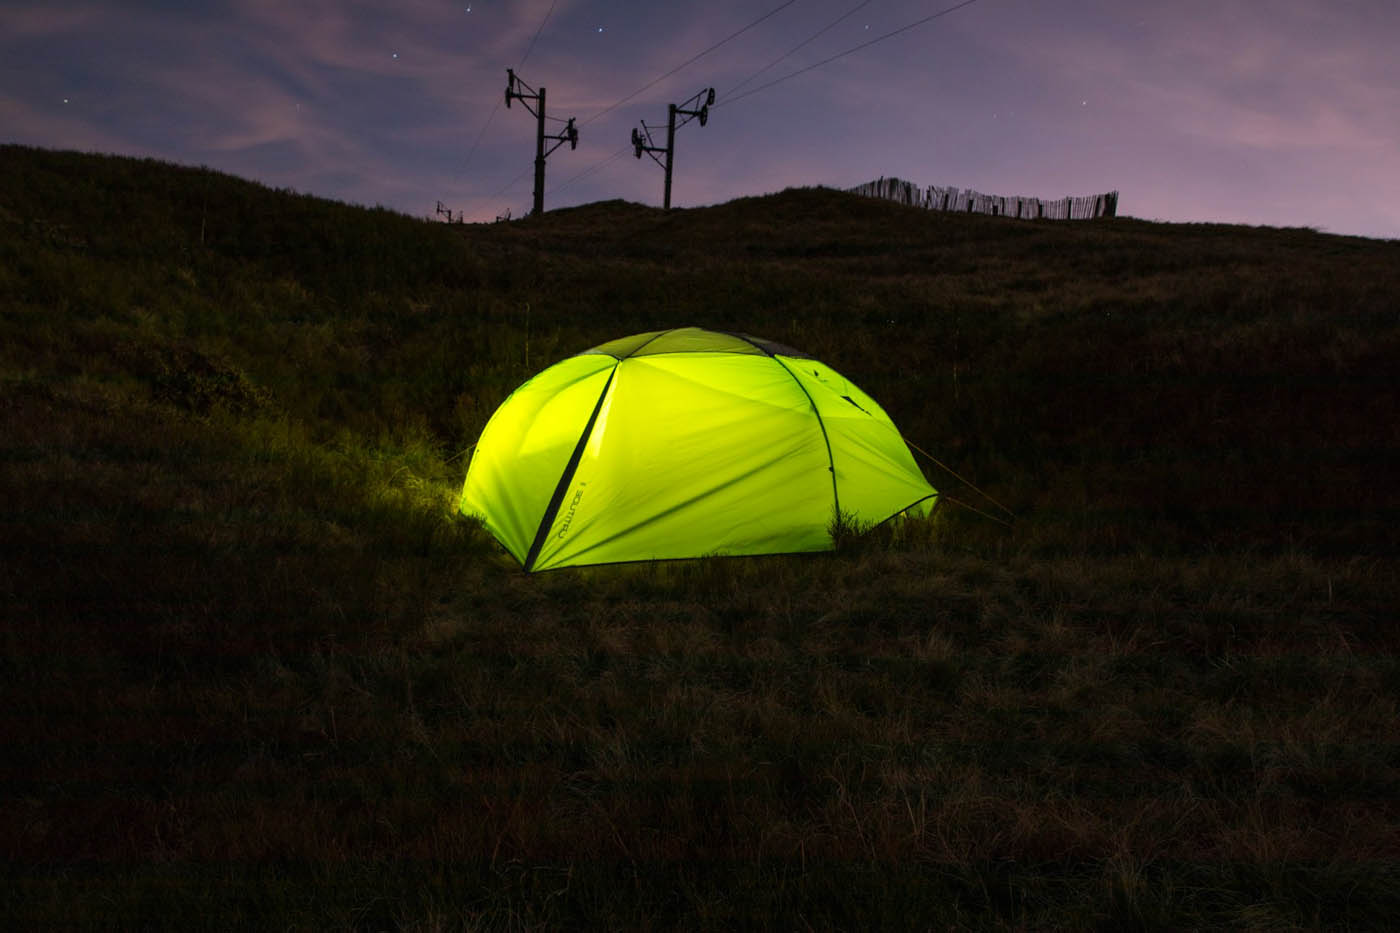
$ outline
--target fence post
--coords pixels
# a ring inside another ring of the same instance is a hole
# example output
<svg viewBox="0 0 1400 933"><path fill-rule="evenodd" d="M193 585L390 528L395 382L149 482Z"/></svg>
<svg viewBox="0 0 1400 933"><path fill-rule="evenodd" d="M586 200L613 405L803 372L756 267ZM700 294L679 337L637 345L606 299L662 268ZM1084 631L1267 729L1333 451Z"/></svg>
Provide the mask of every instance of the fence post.
<svg viewBox="0 0 1400 933"><path fill-rule="evenodd" d="M1070 196L1051 201L1019 195L1009 196L984 194L973 189L962 189L955 186L929 186L925 188L898 177L882 177L847 190L853 193L895 201L908 206L952 212L974 213L1030 219L1092 219L1102 217L1116 217L1119 197L1117 190L1094 195Z"/></svg>

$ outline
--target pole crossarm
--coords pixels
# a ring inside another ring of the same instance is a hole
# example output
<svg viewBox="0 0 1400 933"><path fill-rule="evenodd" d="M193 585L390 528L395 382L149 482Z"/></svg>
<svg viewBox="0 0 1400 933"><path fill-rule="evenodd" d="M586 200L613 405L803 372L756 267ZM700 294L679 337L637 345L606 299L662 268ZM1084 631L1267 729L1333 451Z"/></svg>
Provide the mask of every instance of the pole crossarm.
<svg viewBox="0 0 1400 933"><path fill-rule="evenodd" d="M709 108L714 105L716 96L713 86L698 93L681 105L676 105L676 113L687 118L679 125L682 126L694 119L699 119L701 126L706 126ZM700 102L703 97L705 102Z"/></svg>
<svg viewBox="0 0 1400 933"><path fill-rule="evenodd" d="M569 143L571 149L577 149L578 131L575 125L575 118L569 118L566 127L559 135L546 135L544 139L555 141L555 145L549 148L545 153L546 158L566 142Z"/></svg>
<svg viewBox="0 0 1400 933"><path fill-rule="evenodd" d="M508 82L505 94L505 99L507 110L511 107L512 100L519 99L532 116L539 117L539 111L530 105L529 101L535 101L537 105L541 96L539 91L529 85L515 73L513 69L507 67ZM524 92L517 90L517 87L523 88Z"/></svg>
<svg viewBox="0 0 1400 933"><path fill-rule="evenodd" d="M655 154L667 152L666 147L655 145L651 135L651 129L645 122L641 121L642 134L639 134L635 127L632 131L632 143L637 159L643 153L647 153L656 163L664 169L665 165Z"/></svg>

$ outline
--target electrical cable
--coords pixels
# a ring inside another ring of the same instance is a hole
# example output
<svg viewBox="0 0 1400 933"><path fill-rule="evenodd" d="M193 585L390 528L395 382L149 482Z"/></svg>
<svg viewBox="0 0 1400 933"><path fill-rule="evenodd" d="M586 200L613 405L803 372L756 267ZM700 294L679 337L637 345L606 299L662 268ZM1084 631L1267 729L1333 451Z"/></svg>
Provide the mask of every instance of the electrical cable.
<svg viewBox="0 0 1400 933"><path fill-rule="evenodd" d="M469 165L494 117L500 108L500 101L498 99L477 135L464 161L462 168L464 174Z"/></svg>
<svg viewBox="0 0 1400 933"><path fill-rule="evenodd" d="M770 70L854 14L870 4L874 0L864 0L791 49L747 77L737 85L727 91L722 97L727 98L761 75Z"/></svg>
<svg viewBox="0 0 1400 933"><path fill-rule="evenodd" d="M552 0L550 7L546 12L528 46L524 55L516 67L517 69L521 68L529 57L534 48L535 44L552 14L557 4L557 0Z"/></svg>
<svg viewBox="0 0 1400 933"><path fill-rule="evenodd" d="M733 97L720 98L713 107L717 108L761 92L800 75L972 5L979 0L964 0L958 3L792 72ZM787 0L753 21L630 94L591 116L577 125L587 125L635 98L658 83L719 48L796 2ZM765 67L744 80L734 90L738 89L781 62L868 4L871 0L865 0ZM602 169L625 154L631 147L625 146L612 154L550 189L548 193L556 192ZM531 172L532 168L519 174L490 197L498 197L506 192Z"/></svg>
<svg viewBox="0 0 1400 933"><path fill-rule="evenodd" d="M552 194L580 180L601 170L624 155L632 148L630 144L623 147L612 154L557 185L547 190L546 194Z"/></svg>
<svg viewBox="0 0 1400 933"><path fill-rule="evenodd" d="M523 171L488 197L492 198L499 197L528 175L532 174L534 170L533 163L531 167Z"/></svg>
<svg viewBox="0 0 1400 933"><path fill-rule="evenodd" d="M942 10L824 59L754 88L736 96L718 101L714 106L717 108L740 100L851 54L969 6L979 0L964 0Z"/></svg>
<svg viewBox="0 0 1400 933"><path fill-rule="evenodd" d="M796 2L796 0L787 0L730 35L688 59L669 71L663 74L637 90L578 124L585 126L638 96L658 83L719 48Z"/></svg>
<svg viewBox="0 0 1400 933"><path fill-rule="evenodd" d="M463 163L462 171L464 172L469 165L494 117L500 108L500 102L499 97L478 133ZM557 0L552 0L551 5L540 22L525 52L516 68L519 69L529 57L539 36L552 14L557 4Z"/></svg>

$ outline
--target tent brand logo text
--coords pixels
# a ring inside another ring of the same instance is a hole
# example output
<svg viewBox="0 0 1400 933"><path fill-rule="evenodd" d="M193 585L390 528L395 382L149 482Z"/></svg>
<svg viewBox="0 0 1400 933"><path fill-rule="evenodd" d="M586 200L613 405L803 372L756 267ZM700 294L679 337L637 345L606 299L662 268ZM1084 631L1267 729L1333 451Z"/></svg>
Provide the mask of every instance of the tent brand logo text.
<svg viewBox="0 0 1400 933"><path fill-rule="evenodd" d="M556 539L562 539L568 532L580 501L584 493L584 488L587 483L580 483L579 488L572 499L562 525L556 535Z"/></svg>

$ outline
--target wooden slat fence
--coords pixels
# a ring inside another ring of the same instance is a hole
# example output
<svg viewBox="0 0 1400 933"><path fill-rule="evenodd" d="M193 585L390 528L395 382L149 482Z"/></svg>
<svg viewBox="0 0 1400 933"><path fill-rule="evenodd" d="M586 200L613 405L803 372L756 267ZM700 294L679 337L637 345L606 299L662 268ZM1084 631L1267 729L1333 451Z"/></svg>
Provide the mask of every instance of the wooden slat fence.
<svg viewBox="0 0 1400 933"><path fill-rule="evenodd" d="M970 189L933 186L922 188L901 178L881 178L848 190L852 193L891 200L911 206L934 210L997 215L1033 219L1087 219L1116 216L1118 197L1117 190L1102 194L1050 200L1020 196L1010 197L984 194Z"/></svg>

